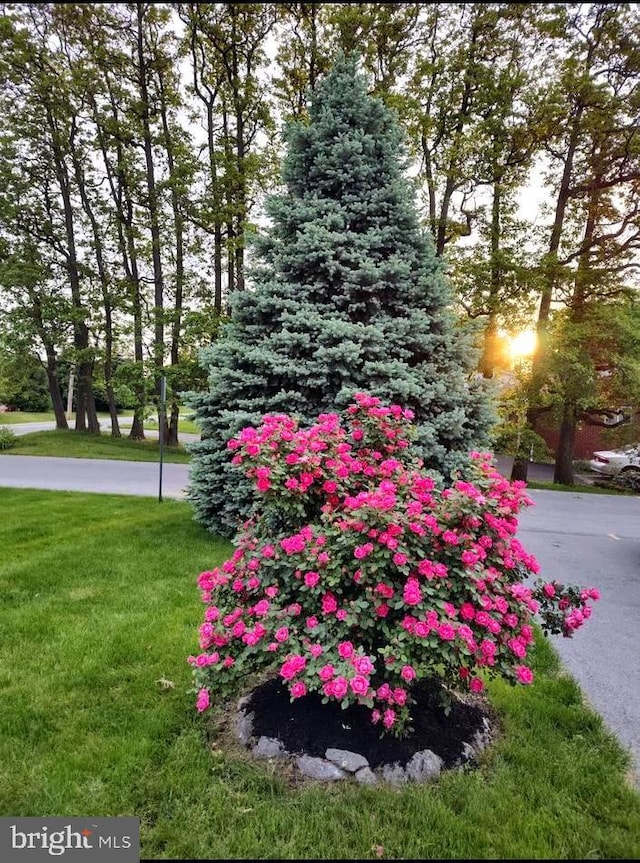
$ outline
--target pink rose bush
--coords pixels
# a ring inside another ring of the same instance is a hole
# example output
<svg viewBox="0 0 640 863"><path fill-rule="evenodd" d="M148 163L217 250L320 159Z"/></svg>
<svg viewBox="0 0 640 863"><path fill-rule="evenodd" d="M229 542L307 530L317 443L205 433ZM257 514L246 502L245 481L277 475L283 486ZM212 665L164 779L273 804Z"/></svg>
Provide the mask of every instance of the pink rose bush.
<svg viewBox="0 0 640 863"><path fill-rule="evenodd" d="M487 675L498 675L513 683L530 684L534 676L526 661L534 641L532 618L539 613L544 631L570 635L589 618L598 591L539 581L530 587L525 583L540 567L515 537L519 510L531 503L521 482L510 483L493 468L490 454L471 453L471 469L442 490L411 451L412 412L361 392L342 416L324 413L311 428L303 428L289 415L266 415L259 428L245 428L228 443L235 464L254 482L260 509L239 531L232 556L216 569L199 574L198 583L206 610L200 629L200 654L191 657L199 712L214 700L231 697L246 674L273 669L287 682L292 700L313 692L346 706L365 704L381 730L401 734L407 723L415 684L425 678L442 682L442 692L463 687L474 693L482 692Z"/></svg>

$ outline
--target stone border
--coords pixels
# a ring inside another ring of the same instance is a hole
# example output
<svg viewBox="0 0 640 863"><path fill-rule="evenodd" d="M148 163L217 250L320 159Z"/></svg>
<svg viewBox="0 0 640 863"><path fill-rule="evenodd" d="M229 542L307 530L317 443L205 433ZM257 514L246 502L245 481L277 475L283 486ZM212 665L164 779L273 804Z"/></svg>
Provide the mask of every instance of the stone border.
<svg viewBox="0 0 640 863"><path fill-rule="evenodd" d="M240 698L234 724L234 731L241 744L250 750L252 756L259 759L290 759L304 776L321 781L338 781L352 778L361 784L375 785L381 782L396 786L404 785L410 782L423 783L436 780L444 768L444 760L429 749L416 752L404 767L398 761L372 770L366 758L359 753L331 748L326 749L324 758L289 752L279 739L262 736L256 739L253 733L254 712L245 710L250 701L251 695ZM476 731L471 741L463 743L462 756L451 769L460 769L469 764L476 762L480 754L490 743L493 736L490 722L487 717L482 717L483 731Z"/></svg>

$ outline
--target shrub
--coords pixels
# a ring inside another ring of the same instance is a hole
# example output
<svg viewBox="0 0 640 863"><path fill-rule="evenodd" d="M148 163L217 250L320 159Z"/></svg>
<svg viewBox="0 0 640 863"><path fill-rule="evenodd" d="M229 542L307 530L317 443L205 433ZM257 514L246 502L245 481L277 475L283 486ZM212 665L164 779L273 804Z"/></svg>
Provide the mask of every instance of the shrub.
<svg viewBox="0 0 640 863"><path fill-rule="evenodd" d="M501 454L528 459L537 462L553 462L554 456L543 437L528 427L518 427L517 423L511 422L504 422L494 428L492 435L494 451Z"/></svg>
<svg viewBox="0 0 640 863"><path fill-rule="evenodd" d="M449 488L439 489L411 448L412 412L395 405L387 407L368 394L359 394L343 415L322 414L314 426L303 430L289 415L266 415L260 428L246 428L228 443L234 462L253 483L261 507L237 535L235 552L221 567L200 574L198 581L206 608L200 631L200 655L188 657L194 668L198 710L207 709L211 692L223 699L233 695L245 674L274 668L287 681L292 699L314 691L345 706L359 702L371 708L372 721L400 735L407 727L413 685L424 678L439 681L444 698L460 685L480 693L485 675L499 675L514 683L529 684L534 676L525 661L533 639L532 616L541 609L543 627L569 635L590 615L589 599L597 599L597 592L540 583L531 588L523 581L539 567L515 537L518 510L530 503L523 483L509 483L493 469L489 454L471 453L472 469Z"/></svg>
<svg viewBox="0 0 640 863"><path fill-rule="evenodd" d="M17 439L15 435L11 429L6 427L0 427L0 450L7 450L12 448L17 444Z"/></svg>

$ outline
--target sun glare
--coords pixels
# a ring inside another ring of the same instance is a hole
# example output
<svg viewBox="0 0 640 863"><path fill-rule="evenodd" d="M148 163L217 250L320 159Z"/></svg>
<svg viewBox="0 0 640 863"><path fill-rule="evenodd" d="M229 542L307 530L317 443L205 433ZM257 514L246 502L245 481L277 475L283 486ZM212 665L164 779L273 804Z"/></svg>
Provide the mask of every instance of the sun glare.
<svg viewBox="0 0 640 863"><path fill-rule="evenodd" d="M516 360L530 356L534 353L537 343L537 336L535 331L531 330L527 330L521 332L510 338L509 343L509 349L512 360Z"/></svg>

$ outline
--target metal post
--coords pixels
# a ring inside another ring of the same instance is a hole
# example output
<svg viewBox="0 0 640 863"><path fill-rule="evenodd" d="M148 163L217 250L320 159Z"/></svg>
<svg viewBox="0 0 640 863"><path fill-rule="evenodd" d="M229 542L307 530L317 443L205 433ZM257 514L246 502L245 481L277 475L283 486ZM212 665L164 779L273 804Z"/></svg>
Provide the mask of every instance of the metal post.
<svg viewBox="0 0 640 863"><path fill-rule="evenodd" d="M67 420L71 420L72 416L73 393L74 385L74 374L75 366L70 366L69 381L67 399L67 409L66 416Z"/></svg>
<svg viewBox="0 0 640 863"><path fill-rule="evenodd" d="M162 503L162 484L163 462L164 438L165 412L166 390L166 377L160 377L159 423L159 490L158 501Z"/></svg>

